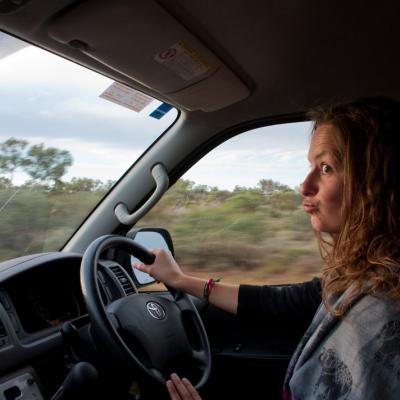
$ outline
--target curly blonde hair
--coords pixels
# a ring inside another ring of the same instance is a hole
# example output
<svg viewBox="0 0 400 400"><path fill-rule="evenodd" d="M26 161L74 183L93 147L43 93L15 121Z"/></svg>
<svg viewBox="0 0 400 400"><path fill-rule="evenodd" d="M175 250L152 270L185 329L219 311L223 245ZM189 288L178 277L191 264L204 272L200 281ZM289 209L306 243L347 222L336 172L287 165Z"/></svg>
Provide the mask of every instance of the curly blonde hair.
<svg viewBox="0 0 400 400"><path fill-rule="evenodd" d="M341 226L338 234L332 235L328 240L317 232L317 238L325 266L322 273L323 300L328 310L333 314L339 316L343 315L357 296L362 293L378 296L400 299L400 103L389 98L376 97L362 99L349 103L330 106L320 106L307 113L314 124L314 130L320 123L330 123L333 127L335 152L343 168L344 175ZM348 295L335 310L332 305L334 298L350 287Z"/></svg>

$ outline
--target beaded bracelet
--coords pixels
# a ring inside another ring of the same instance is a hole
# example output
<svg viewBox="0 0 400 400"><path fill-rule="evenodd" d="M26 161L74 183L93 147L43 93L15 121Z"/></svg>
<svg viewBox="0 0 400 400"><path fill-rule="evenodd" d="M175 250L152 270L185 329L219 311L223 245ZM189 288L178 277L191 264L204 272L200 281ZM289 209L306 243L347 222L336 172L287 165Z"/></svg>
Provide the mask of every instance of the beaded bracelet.
<svg viewBox="0 0 400 400"><path fill-rule="evenodd" d="M203 291L203 299L206 303L207 302L209 301L209 297L213 288L214 288L215 284L221 281L222 278L220 277L216 279L211 278L205 283Z"/></svg>

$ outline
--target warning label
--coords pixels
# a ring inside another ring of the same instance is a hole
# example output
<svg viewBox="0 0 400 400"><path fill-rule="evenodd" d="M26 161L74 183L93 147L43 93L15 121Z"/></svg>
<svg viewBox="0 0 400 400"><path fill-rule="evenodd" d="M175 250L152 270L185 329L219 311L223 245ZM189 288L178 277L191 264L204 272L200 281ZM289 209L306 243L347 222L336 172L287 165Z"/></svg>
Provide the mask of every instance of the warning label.
<svg viewBox="0 0 400 400"><path fill-rule="evenodd" d="M154 100L153 98L136 90L116 82L113 82L100 96L100 97L135 111L139 112L143 109Z"/></svg>
<svg viewBox="0 0 400 400"><path fill-rule="evenodd" d="M184 80L188 81L210 70L210 65L196 52L184 43L181 41L174 44L167 49L161 51L154 56L155 61L163 65L179 76Z"/></svg>

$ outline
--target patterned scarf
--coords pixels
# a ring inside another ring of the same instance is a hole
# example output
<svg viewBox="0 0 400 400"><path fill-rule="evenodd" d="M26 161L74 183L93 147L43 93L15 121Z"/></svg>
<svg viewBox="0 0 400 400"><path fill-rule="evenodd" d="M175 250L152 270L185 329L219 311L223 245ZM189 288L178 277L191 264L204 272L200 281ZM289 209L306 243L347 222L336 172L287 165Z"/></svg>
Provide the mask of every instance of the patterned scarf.
<svg viewBox="0 0 400 400"><path fill-rule="evenodd" d="M353 303L351 307L344 317L338 318L329 314L322 303L318 309L314 318L295 351L288 368L284 383L283 400L304 400L308 399L327 400L346 400L361 399L365 400L388 399L400 399L400 304L396 301L361 295Z"/></svg>

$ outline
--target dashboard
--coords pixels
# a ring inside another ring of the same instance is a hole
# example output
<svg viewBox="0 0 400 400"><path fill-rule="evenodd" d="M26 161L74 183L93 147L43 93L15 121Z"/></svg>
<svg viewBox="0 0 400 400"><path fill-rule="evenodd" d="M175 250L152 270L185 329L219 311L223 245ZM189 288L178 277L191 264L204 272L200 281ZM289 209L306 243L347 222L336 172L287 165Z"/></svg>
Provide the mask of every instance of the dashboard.
<svg viewBox="0 0 400 400"><path fill-rule="evenodd" d="M76 263L72 262L68 267L62 268L49 265L39 271L30 271L15 278L5 285L1 293L3 305L9 305L8 309L10 318L20 338L29 337L29 335L45 329L58 326L64 322L78 317L85 314L85 307L79 285L79 269L77 269Z"/></svg>
<svg viewBox="0 0 400 400"><path fill-rule="evenodd" d="M64 322L78 323L88 329L89 321L80 284L80 268L82 256L78 254L56 252L31 255L0 263L0 398L8 398L3 394L12 388L21 392L21 398L32 398L39 399L51 397L65 376L66 370L64 357L65 350L61 332ZM98 278L100 292L104 305L116 298L132 294L137 290L129 271L116 262L104 259L99 261ZM20 383L36 382L38 386ZM34 388L38 393L31 392ZM22 393L25 387L26 393Z"/></svg>
<svg viewBox="0 0 400 400"><path fill-rule="evenodd" d="M79 280L79 273L81 257L77 255L63 256L58 253L48 254L34 256L26 260L15 259L11 266L8 262L5 267L0 263L0 302L6 314L16 336L21 343L34 341L37 337L48 334L51 328L59 326L64 322L81 316L86 313ZM43 335L38 335L39 331Z"/></svg>

